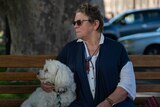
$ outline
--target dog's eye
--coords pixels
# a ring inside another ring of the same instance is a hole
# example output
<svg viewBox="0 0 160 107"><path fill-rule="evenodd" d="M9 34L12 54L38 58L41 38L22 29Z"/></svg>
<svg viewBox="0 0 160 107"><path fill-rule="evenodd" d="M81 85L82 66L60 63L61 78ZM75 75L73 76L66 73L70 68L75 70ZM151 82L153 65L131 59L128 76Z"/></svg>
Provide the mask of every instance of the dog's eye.
<svg viewBox="0 0 160 107"><path fill-rule="evenodd" d="M45 70L44 71L44 72L48 72L48 69L47 69Z"/></svg>

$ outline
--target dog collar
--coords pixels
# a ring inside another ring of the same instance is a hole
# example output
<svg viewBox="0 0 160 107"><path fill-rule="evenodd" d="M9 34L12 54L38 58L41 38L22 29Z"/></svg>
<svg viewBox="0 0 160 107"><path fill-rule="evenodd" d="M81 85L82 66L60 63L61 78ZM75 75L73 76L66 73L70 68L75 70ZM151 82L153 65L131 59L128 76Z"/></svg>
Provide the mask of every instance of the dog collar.
<svg viewBox="0 0 160 107"><path fill-rule="evenodd" d="M58 89L57 94L59 94L59 95L66 92L67 90L67 88L64 88L64 90L59 90Z"/></svg>
<svg viewBox="0 0 160 107"><path fill-rule="evenodd" d="M61 107L61 98L59 93L57 93L57 97L58 101L57 106L60 107Z"/></svg>

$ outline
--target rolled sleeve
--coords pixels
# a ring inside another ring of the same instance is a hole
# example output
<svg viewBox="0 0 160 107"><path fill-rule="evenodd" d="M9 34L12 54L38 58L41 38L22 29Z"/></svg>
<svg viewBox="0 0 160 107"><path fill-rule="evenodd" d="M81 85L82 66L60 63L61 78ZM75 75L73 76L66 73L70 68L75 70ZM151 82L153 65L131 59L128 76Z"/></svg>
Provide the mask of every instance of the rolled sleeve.
<svg viewBox="0 0 160 107"><path fill-rule="evenodd" d="M118 87L122 87L124 89L128 92L128 97L130 97L133 101L135 99L136 95L136 87L135 76L133 68L133 65L131 61L128 61L123 67L121 70L120 75L120 82L118 83Z"/></svg>

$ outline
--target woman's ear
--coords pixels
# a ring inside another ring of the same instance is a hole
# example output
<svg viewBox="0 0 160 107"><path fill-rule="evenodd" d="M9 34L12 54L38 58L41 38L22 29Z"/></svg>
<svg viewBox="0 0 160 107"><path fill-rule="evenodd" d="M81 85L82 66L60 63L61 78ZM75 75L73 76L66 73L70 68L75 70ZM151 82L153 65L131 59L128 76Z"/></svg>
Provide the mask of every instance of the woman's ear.
<svg viewBox="0 0 160 107"><path fill-rule="evenodd" d="M95 20L94 23L94 29L97 31L100 24L99 20Z"/></svg>

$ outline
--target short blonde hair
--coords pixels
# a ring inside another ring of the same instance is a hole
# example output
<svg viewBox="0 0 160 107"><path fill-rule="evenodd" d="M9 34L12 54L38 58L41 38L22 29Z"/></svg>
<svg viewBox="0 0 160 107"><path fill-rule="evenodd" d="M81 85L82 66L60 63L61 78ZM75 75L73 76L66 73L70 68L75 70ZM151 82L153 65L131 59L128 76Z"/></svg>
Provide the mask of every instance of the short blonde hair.
<svg viewBox="0 0 160 107"><path fill-rule="evenodd" d="M100 21L98 22L100 23L98 28L97 31L102 32L103 30L103 17L97 5L92 5L88 3L84 3L82 4L77 8L76 13L79 12L83 13L88 16L91 23L95 21L96 20Z"/></svg>

